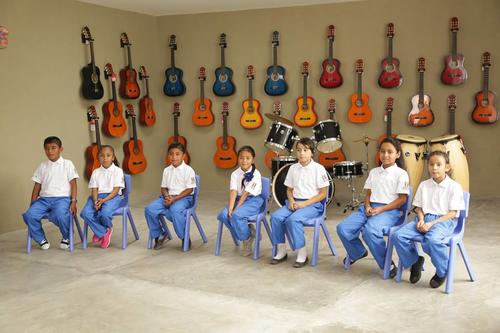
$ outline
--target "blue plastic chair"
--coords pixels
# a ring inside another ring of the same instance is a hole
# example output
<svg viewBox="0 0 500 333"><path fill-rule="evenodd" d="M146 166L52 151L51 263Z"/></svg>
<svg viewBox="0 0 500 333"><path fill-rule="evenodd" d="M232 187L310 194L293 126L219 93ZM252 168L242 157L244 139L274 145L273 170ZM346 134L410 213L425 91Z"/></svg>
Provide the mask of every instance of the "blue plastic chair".
<svg viewBox="0 0 500 333"><path fill-rule="evenodd" d="M263 198L264 202L259 212L255 215L248 218L248 223L255 223L256 229L256 234L254 242L253 255L253 259L256 260L260 257L260 253L261 229L262 224L263 224L270 240L271 240L271 230L268 222L266 218L267 211L270 194L270 180L265 177L261 177L262 189L260 196ZM216 242L215 255L220 257L221 250L221 246L223 227L224 223L219 220ZM235 234L234 228L230 225L231 226L226 226L229 230L231 234L235 246L239 246L239 242Z"/></svg>
<svg viewBox="0 0 500 333"><path fill-rule="evenodd" d="M122 198L119 209L118 207L113 214L113 216L122 216L122 249L126 248L128 244L127 235L127 229L128 225L127 222L129 222L134 234L136 240L139 240L139 235L137 231L133 217L130 209L129 202L129 198L131 191L131 177L129 174L125 174L124 177L125 183L125 187L122 191ZM87 249L88 225L84 220L84 232L83 249Z"/></svg>

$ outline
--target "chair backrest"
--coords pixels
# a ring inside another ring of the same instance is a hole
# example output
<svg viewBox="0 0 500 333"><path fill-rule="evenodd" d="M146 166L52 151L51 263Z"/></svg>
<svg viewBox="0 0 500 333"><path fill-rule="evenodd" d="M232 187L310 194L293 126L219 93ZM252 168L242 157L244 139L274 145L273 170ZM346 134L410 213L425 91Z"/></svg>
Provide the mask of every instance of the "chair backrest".
<svg viewBox="0 0 500 333"><path fill-rule="evenodd" d="M464 192L463 195L464 195L465 209L460 211L460 214L458 218L457 224L455 228L454 233L456 235L463 234L464 232L464 228L465 220L468 216L469 208L470 197L470 193L468 192Z"/></svg>
<svg viewBox="0 0 500 333"><path fill-rule="evenodd" d="M263 199L264 200L264 204L261 207L261 209L259 213L266 213L268 208L268 204L270 193L270 182L269 178L265 177L261 177L262 190L260 195Z"/></svg>
<svg viewBox="0 0 500 333"><path fill-rule="evenodd" d="M409 186L409 191L406 202L400 208L401 214L400 218L396 224L396 226L399 225L401 225L405 223L407 219L408 213L410 210L412 206L412 202L411 200L412 194L412 190L413 190L411 186Z"/></svg>
<svg viewBox="0 0 500 333"><path fill-rule="evenodd" d="M194 195L193 193L194 199L193 204L191 208L193 208L193 209L197 207L199 194L200 178L200 176L199 175L195 175L196 184L196 188L194 190Z"/></svg>
<svg viewBox="0 0 500 333"><path fill-rule="evenodd" d="M129 196L131 192L131 175L127 174L124 174L124 177L125 187L122 191L122 200L120 204L120 207L124 207L128 205L129 203Z"/></svg>

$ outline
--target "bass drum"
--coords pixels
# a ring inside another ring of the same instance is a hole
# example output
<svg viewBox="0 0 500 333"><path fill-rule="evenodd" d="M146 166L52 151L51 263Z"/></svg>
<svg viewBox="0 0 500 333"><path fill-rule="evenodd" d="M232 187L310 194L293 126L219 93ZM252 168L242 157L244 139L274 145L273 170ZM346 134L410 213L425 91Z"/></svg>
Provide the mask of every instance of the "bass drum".
<svg viewBox="0 0 500 333"><path fill-rule="evenodd" d="M285 200L287 200L287 196L286 194L287 188L284 184L287 174L289 169L292 164L287 164L278 170L275 176L273 177L272 190L273 197L276 203L281 207L285 204ZM327 202L327 206L332 202L335 194L335 185L331 176L329 173L327 173L329 180L330 185L329 186Z"/></svg>

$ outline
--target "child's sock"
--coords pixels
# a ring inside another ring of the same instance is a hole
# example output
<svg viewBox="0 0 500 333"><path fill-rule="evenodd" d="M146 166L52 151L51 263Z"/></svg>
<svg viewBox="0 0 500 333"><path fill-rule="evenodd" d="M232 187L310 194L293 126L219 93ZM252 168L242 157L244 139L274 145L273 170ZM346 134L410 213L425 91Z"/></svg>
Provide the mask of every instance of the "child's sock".
<svg viewBox="0 0 500 333"><path fill-rule="evenodd" d="M303 248L298 249L297 258L296 262L301 262L301 263L306 261L307 257L307 250L306 246L302 247Z"/></svg>
<svg viewBox="0 0 500 333"><path fill-rule="evenodd" d="M283 258L287 253L286 252L286 247L285 243L278 243L277 246L277 253L273 258L278 260Z"/></svg>

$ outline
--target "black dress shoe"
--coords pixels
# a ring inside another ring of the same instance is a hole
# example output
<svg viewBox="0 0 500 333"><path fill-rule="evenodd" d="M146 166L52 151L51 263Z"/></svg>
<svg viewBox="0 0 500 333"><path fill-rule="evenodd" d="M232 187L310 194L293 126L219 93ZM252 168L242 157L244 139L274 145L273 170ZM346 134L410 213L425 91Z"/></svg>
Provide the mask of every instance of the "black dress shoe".
<svg viewBox="0 0 500 333"><path fill-rule="evenodd" d="M308 258L307 256L304 262L300 262L296 261L293 266L295 268L301 268L305 266L306 266L306 265L308 262Z"/></svg>
<svg viewBox="0 0 500 333"><path fill-rule="evenodd" d="M366 257L368 255L368 251L365 251L365 252L359 259L355 260L350 260L350 265L352 265L357 261L361 259ZM345 262L347 258L347 257L344 257L343 262L345 266Z"/></svg>
<svg viewBox="0 0 500 333"><path fill-rule="evenodd" d="M414 263L411 267L410 279L410 283L414 284L418 282L419 281L421 277L421 273L425 258L421 256L420 255L416 263Z"/></svg>
<svg viewBox="0 0 500 333"><path fill-rule="evenodd" d="M393 261L392 260L391 267L392 267L389 274L389 278L394 278L397 274L398 267L397 267Z"/></svg>
<svg viewBox="0 0 500 333"><path fill-rule="evenodd" d="M289 255L285 254L285 256L279 259L277 259L273 258L270 262L271 265L275 265L285 261L287 260L287 256Z"/></svg>
<svg viewBox="0 0 500 333"><path fill-rule="evenodd" d="M446 276L444 277L439 277L436 273L431 279L429 284L431 288L437 288L441 286L444 282L446 280Z"/></svg>

